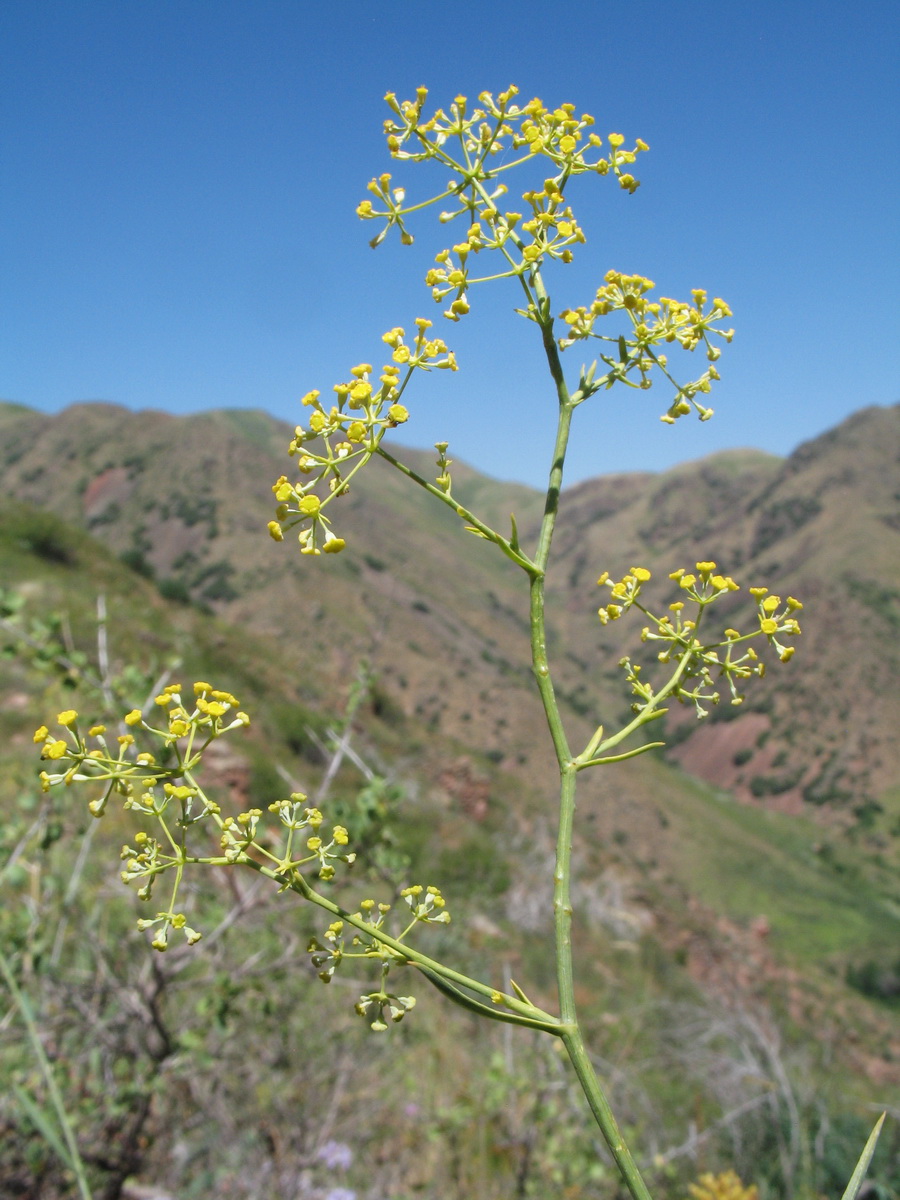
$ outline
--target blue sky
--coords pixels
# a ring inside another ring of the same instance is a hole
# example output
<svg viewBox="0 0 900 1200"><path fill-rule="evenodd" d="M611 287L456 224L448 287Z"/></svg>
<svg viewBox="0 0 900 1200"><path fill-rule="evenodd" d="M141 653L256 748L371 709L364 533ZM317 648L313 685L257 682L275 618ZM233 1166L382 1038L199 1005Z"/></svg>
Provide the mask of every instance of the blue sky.
<svg viewBox="0 0 900 1200"><path fill-rule="evenodd" d="M608 267L649 275L668 296L702 285L731 303L738 336L722 357L713 422L658 423L669 397L662 391L606 393L581 407L567 481L616 470L657 469L728 446L756 446L782 454L865 405L897 403L898 119L900 6L886 2L650 3L646 0L500 4L271 0L5 0L0 9L2 184L0 188L0 396L51 412L85 398L184 413L214 407L257 407L296 422L299 397L314 386L325 392L359 361L379 361L381 332L423 314L441 320L421 275L448 238L426 210L415 227L416 246L368 248L372 229L353 215L369 177L391 167L381 135L386 90L407 96L426 83L436 104L517 83L522 93L592 112L602 135L615 130L650 143L634 197L593 176L571 195L588 240L577 262L550 275L555 310L589 301ZM413 417L402 436L411 445L449 439L453 454L495 476L540 485L548 464L555 405L533 327L514 316L515 286L507 280L475 294L471 316L440 331L458 354L461 371L422 377L409 397Z"/></svg>

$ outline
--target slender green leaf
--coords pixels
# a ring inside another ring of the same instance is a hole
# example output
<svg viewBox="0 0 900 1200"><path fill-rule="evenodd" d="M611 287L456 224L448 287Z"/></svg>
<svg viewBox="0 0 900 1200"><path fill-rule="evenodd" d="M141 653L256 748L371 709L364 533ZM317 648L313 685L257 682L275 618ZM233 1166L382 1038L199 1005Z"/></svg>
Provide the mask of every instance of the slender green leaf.
<svg viewBox="0 0 900 1200"><path fill-rule="evenodd" d="M18 986L12 968L4 954L0 950L0 969L10 993L25 1025L32 1051L44 1078L68 1151L61 1156L66 1165L75 1173L81 1200L92 1200L92 1195L75 1136L50 1064L43 1047L28 997ZM28 1096L32 1109L24 1105L33 1121L35 1112L40 1115L40 1120L46 1122L44 1115ZM55 1149L55 1141L49 1138L48 1143ZM40 1123L36 1122L37 1127L46 1135ZM60 1140L54 1130L55 1140Z"/></svg>
<svg viewBox="0 0 900 1200"><path fill-rule="evenodd" d="M74 1169L71 1154L60 1137L50 1118L40 1107L29 1093L18 1085L14 1085L14 1090L18 1101L32 1123L52 1150L69 1169Z"/></svg>
<svg viewBox="0 0 900 1200"><path fill-rule="evenodd" d="M875 1125L869 1137L846 1189L841 1200L855 1200L874 1154L878 1139L887 1113L883 1113Z"/></svg>

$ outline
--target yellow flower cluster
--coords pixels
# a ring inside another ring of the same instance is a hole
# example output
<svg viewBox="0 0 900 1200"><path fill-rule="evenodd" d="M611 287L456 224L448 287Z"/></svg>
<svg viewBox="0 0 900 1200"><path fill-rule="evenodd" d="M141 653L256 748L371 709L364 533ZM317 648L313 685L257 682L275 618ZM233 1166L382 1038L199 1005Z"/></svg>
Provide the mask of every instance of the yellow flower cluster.
<svg viewBox="0 0 900 1200"><path fill-rule="evenodd" d="M795 615L803 605L791 596L784 604L778 596L770 596L765 588L748 589L757 602L759 626L746 634L728 627L723 634L706 642L699 632L705 609L713 602L741 589L734 579L719 572L715 561L696 562L696 573L681 568L668 575L685 597L672 602L665 613L657 617L640 601L641 589L652 576L646 568L634 567L619 581L612 581L606 571L598 578L598 585L610 588L611 600L597 611L602 624L617 619L634 606L653 622L642 630L642 640L662 642L657 658L662 664L676 663L676 675L668 682L666 694L682 703L693 702L700 717L708 715L707 703L718 704L720 697L714 680L725 678L733 704L743 703L737 685L754 675L762 677L766 669L753 648L744 644L763 634L776 649L782 662L788 662L795 648L783 646L777 638L799 635L800 627ZM642 668L627 657L620 661L636 700L631 707L637 712L660 699L653 687L641 678ZM693 617L684 616L687 602L696 606Z"/></svg>
<svg viewBox="0 0 900 1200"><path fill-rule="evenodd" d="M710 342L712 334L730 343L734 330L717 328L716 322L733 315L724 300L715 297L706 312L707 294L699 288L692 292L693 304L665 297L653 302L646 297L655 284L641 275L628 275L610 270L590 307L563 310L559 317L569 326L568 334L559 340L560 349L565 349L578 341L591 337L616 345L615 356L600 355L609 370L606 376L592 384L592 390L618 382L645 389L650 387L649 372L657 366L676 389L675 399L661 419L669 424L695 410L703 421L713 416L712 410L699 403L696 396L710 393L712 383L720 378L715 365L721 354L721 349ZM691 352L703 344L710 365L700 378L686 385L679 385L669 373L666 355L655 348L674 342ZM632 332L630 337L613 336L596 333L593 329L598 318L616 312L625 312L631 320ZM635 382L628 378L634 371L641 377Z"/></svg>
<svg viewBox="0 0 900 1200"><path fill-rule="evenodd" d="M189 710L182 698L182 686L178 684L167 685L154 701L155 705L166 710L168 729L162 734L167 745L186 736L194 729L213 730L217 734L224 731L221 722L232 712L236 714L228 728L249 724L249 716L239 710L239 700L229 692L216 689L203 680L193 684L194 703L193 708ZM136 711L125 716L126 723L144 724L142 715ZM163 731L154 730L157 734Z"/></svg>
<svg viewBox="0 0 900 1200"><path fill-rule="evenodd" d="M384 1032L389 1023L396 1023L415 1006L415 996L402 997L384 990L391 968L407 962L401 949L388 945L377 936L383 929L392 905L369 898L362 901L353 919L365 923L366 931L354 926L349 950L346 943L344 921L338 919L328 926L320 940L312 937L307 947L313 966L324 983L330 982L335 970L345 957L381 961L381 989L362 996L355 1006L357 1014L371 1019L371 1028ZM402 889L400 894L410 909L412 918L404 929L396 934L393 940L401 943L417 924L449 924L450 918L444 898L437 887L417 884Z"/></svg>
<svg viewBox="0 0 900 1200"><path fill-rule="evenodd" d="M477 212L478 219L470 223L465 240L439 252L434 259L438 265L427 272L425 282L432 290L433 300L440 302L453 291L456 295L443 316L455 321L470 311L466 293L470 285L497 278L526 274L548 257L567 263L573 261L572 247L586 240L570 206L566 204L560 183L552 178L546 180L541 190L525 192L522 197L532 208L532 216L524 221L521 213L501 210L492 201L507 189L501 186ZM470 278L468 267L469 254L500 249L510 266L498 275L481 278ZM467 210L442 214L440 219L447 222ZM526 241L521 234L527 234L531 240Z"/></svg>
<svg viewBox="0 0 900 1200"><path fill-rule="evenodd" d="M154 930L153 947L165 951L171 930L181 931L190 944L201 937L174 908L184 862L228 863L266 860L273 876L289 882L303 866L317 865L319 880L333 879L338 861L351 865L357 856L348 850L351 835L344 825L334 825L329 836L323 834L324 815L299 792L269 805L269 812L278 815L284 843L274 852L272 831L264 826L264 810L254 807L226 816L218 803L208 797L195 776L207 748L221 735L250 724L235 695L200 679L187 691L179 682L166 686L155 696L149 715L134 707L122 719L123 732L111 746L104 725L93 725L83 736L76 710L61 711L55 720L62 737L43 725L33 735L44 759L60 765L58 774L40 773L44 789L77 781L104 783L103 795L88 804L92 815L101 816L111 796L120 796L124 807L157 821L164 834L156 838L140 830L121 851L123 883L139 883L138 898L149 901L158 878L174 869L176 878L169 910L139 922L140 929ZM205 820L218 827L220 855L208 856L209 838L204 834L202 849L188 848L187 838L191 827ZM154 739L163 746L159 761L151 751L138 748L137 739Z"/></svg>
<svg viewBox="0 0 900 1200"><path fill-rule="evenodd" d="M152 752L135 750L135 733L120 733L112 744L103 725L92 725L84 736L80 731L77 711L67 710L58 714L57 723L67 732L68 740L56 737L44 724L34 734L34 742L41 745L41 758L65 764L66 770L55 773L41 772L40 779L45 792L55 785L89 781L104 782L104 794L88 803L89 811L96 817L102 816L111 795L116 793L124 797L124 806L148 813L160 814L171 800L187 800L195 794L193 789L175 783L189 767L197 750L196 741L204 744L232 730L249 725L249 716L240 710L238 699L229 692L216 689L203 680L193 684L193 704L184 702L182 684L170 684L155 698L154 704L165 712L166 722L164 729L151 724L140 709L132 709L122 717L124 727L156 738L166 747L175 748L175 766L161 767ZM165 782L161 796L154 790L160 782Z"/></svg>
<svg viewBox="0 0 900 1200"><path fill-rule="evenodd" d="M409 213L449 198L454 207L439 214L443 224L462 216L469 221L465 239L437 255L437 264L425 278L437 302L456 292L444 316L455 321L470 310L465 292L471 283L529 273L547 257L571 262L573 246L586 239L563 195L569 178L588 172L616 175L622 188L634 193L640 182L627 170L649 146L639 139L633 149L624 149L624 136L610 133L606 157L598 152L604 141L592 129L595 120L588 114L579 115L569 102L551 110L537 98L521 106L514 102L519 90L512 86L496 97L486 91L479 96L479 106L470 111L466 97L458 95L447 111L439 108L428 120L422 116L428 90L419 88L414 101L399 102L391 92L385 98L394 115L385 122L389 151L396 160L418 162L431 159L452 170L455 177L442 193L406 207L406 189L395 186L389 172L372 180L367 188L375 200L367 199L356 208L361 219L382 219L386 223L370 245L377 246L395 225L404 244L414 241L403 220ZM504 211L496 201L509 190L499 176L540 156L549 159L556 172L540 191L525 191L523 198L533 211L526 221L519 212ZM478 279L469 278L467 258L484 250L498 250L506 261L503 271ZM458 158L450 151L458 145Z"/></svg>
<svg viewBox="0 0 900 1200"><path fill-rule="evenodd" d="M642 585L651 579L651 573L646 568L632 567L629 573L617 582L611 582L608 572L604 572L597 580L597 586L609 586L613 598L610 603L597 610L602 624L618 619L637 601Z"/></svg>
<svg viewBox="0 0 900 1200"><path fill-rule="evenodd" d="M120 875L124 883L128 884L142 877L148 881L138 892L139 899L146 900L150 898L154 877L173 865L177 861L170 855L165 854L159 841L144 832L137 832L134 836L134 846L124 845L119 856L125 862ZM191 946L201 939L201 933L187 925L185 914L170 910L157 913L155 918L142 918L137 921L137 926L140 931L155 929L155 935L151 943L154 949L163 952L168 948L168 936L171 929L179 930Z"/></svg>
<svg viewBox="0 0 900 1200"><path fill-rule="evenodd" d="M495 97L489 91L480 93L477 106L470 110L466 96L458 95L446 111L439 107L429 119L422 119L428 92L424 87L417 89L416 100L400 102L392 92L384 97L394 116L384 121L389 151L396 160L422 161L430 159L447 162L446 144L457 140L468 161L485 175L512 168L520 162L503 161L498 167L486 168L487 160L510 150L523 150L527 156L544 155L567 175L595 172L604 176L611 170L621 179L625 168L635 163L637 154L650 148L639 138L633 150L623 149L625 138L615 132L608 136L609 150L605 158L596 153L604 142L593 130L595 120L590 114L576 115L575 105L567 102L551 110L537 97L522 106L514 102L519 90L513 85ZM637 183L627 176L622 186L632 191Z"/></svg>
<svg viewBox="0 0 900 1200"><path fill-rule="evenodd" d="M401 890L400 894L410 908L416 922L450 924L451 917L444 907L446 903L439 889L433 886L425 888L421 885L414 885Z"/></svg>
<svg viewBox="0 0 900 1200"><path fill-rule="evenodd" d="M276 519L268 523L269 534L275 541L282 541L286 529L298 528L298 538L302 554L339 553L346 543L332 531L324 509L336 498L348 494L350 480L375 452L386 432L408 421L409 413L400 400L414 370L457 369L455 358L443 340L431 335L432 322L424 317L415 319L416 332L411 342L407 342L404 328L395 327L384 334L381 341L392 349L392 361L383 367L377 383L372 379L374 369L371 363L361 363L350 370L351 379L333 386L338 402L326 409L317 390L308 392L301 403L312 410L306 428L297 425L288 449L289 456L296 457L299 474L309 479L292 482L283 474L272 486L277 503ZM318 441L319 451L310 447Z"/></svg>
<svg viewBox="0 0 900 1200"><path fill-rule="evenodd" d="M355 1011L361 1016L367 1019L374 1015L375 1019L370 1021L370 1027L377 1032L381 1032L389 1028L385 1017L393 1023L399 1022L416 1004L416 998L412 996L401 996L382 990L362 996L355 1006Z"/></svg>
<svg viewBox="0 0 900 1200"><path fill-rule="evenodd" d="M334 825L330 841L318 834L324 820L323 814L316 807L305 807L306 795L302 793L292 793L290 799L276 801L268 806L268 811L276 814L287 831L287 838L280 857L275 857L275 870L286 876L313 862L319 862L319 879L328 880L335 876L334 862L339 860L351 865L357 856L344 850L349 842L349 832L341 825ZM227 862L235 862L242 858L258 839L259 825L264 813L258 808L253 808L222 820L220 844ZM297 858L294 836L304 831L309 833Z"/></svg>
<svg viewBox="0 0 900 1200"><path fill-rule="evenodd" d="M801 634L801 629L795 614L803 609L801 602L789 596L783 604L779 596L768 593L768 588L758 587L749 589L757 602L760 630L777 651L782 662L788 662L795 652L794 646L785 646L779 642L778 637L791 637Z"/></svg>
<svg viewBox="0 0 900 1200"><path fill-rule="evenodd" d="M344 955L343 936L344 921L338 920L331 923L326 930L323 936L328 945L324 945L315 938L311 938L306 948L313 966L321 980L326 983L330 982L336 968L340 963Z"/></svg>
<svg viewBox="0 0 900 1200"><path fill-rule="evenodd" d="M689 1185L689 1189L691 1200L758 1200L759 1193L755 1185L745 1186L733 1170L715 1175L707 1173L700 1176L697 1183Z"/></svg>

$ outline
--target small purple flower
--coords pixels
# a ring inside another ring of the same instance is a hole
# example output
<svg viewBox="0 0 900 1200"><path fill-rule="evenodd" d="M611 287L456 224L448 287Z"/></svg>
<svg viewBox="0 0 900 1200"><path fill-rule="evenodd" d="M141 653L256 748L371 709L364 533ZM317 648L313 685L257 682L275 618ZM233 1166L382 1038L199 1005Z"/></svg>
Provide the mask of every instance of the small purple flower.
<svg viewBox="0 0 900 1200"><path fill-rule="evenodd" d="M332 1140L328 1140L318 1149L316 1157L330 1169L337 1169L345 1171L351 1166L353 1159L353 1153L350 1145ZM328 1194L328 1200L355 1200L355 1196L339 1194L343 1191L339 1188L336 1192Z"/></svg>

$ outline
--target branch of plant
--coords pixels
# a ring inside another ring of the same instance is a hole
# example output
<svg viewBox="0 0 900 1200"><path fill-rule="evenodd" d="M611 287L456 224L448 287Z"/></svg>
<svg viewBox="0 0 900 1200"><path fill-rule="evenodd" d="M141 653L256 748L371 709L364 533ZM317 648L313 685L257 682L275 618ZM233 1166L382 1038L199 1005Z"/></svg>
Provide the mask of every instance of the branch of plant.
<svg viewBox="0 0 900 1200"><path fill-rule="evenodd" d="M458 517L469 524L483 539L496 545L514 563L531 575L535 572L535 564L523 553L512 546L511 542L488 526L455 499L450 489L444 490L421 476L411 468L396 458L380 444L376 453L397 470L454 511Z"/></svg>

